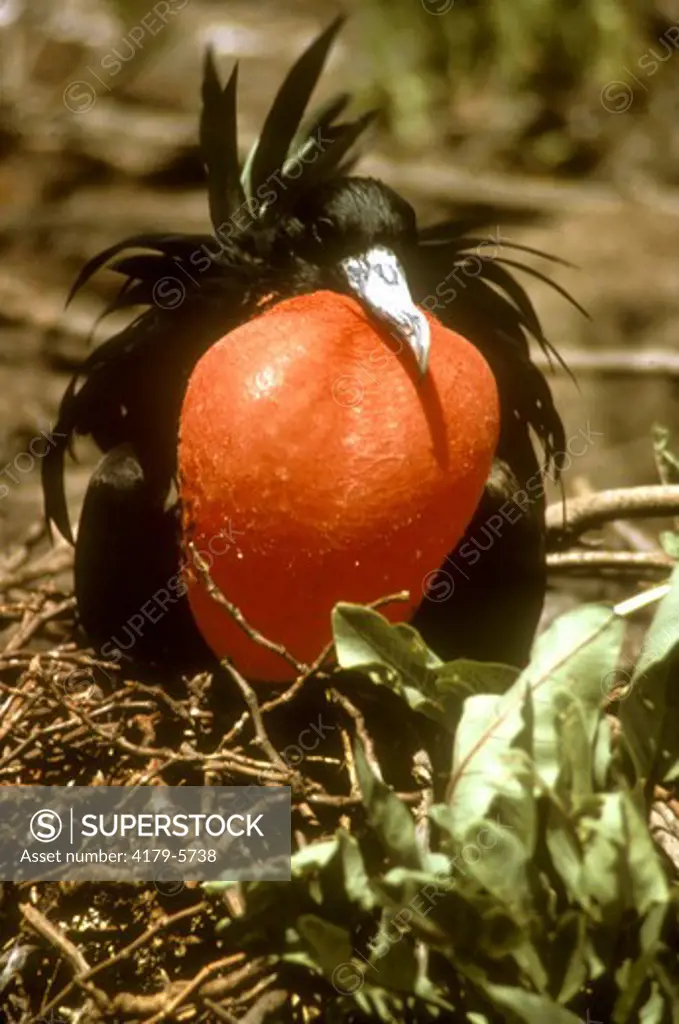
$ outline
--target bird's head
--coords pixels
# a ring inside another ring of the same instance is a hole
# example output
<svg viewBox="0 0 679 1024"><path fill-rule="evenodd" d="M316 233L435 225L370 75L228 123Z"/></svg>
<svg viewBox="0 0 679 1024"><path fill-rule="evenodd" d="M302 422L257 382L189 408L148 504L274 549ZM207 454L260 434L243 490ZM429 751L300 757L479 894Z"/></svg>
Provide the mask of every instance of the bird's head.
<svg viewBox="0 0 679 1024"><path fill-rule="evenodd" d="M274 249L277 259L299 261L305 268L307 277L313 274L315 286L351 295L360 302L370 316L386 326L398 341L406 344L412 353L422 374L427 370L430 345L430 330L426 317L413 301L405 268L407 254L417 243L416 215L412 207L399 195L381 182L369 178L347 177L326 182L302 195L290 215L281 225Z"/></svg>

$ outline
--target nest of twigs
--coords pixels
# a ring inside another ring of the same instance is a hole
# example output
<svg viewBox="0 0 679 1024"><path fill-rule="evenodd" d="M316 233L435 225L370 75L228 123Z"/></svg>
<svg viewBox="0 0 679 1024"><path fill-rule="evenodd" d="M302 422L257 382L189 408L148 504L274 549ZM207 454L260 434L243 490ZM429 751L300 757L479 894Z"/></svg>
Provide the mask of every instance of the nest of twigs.
<svg viewBox="0 0 679 1024"><path fill-rule="evenodd" d="M340 825L359 832L365 819L352 750L358 737L374 769L408 805L420 805L430 783L418 771L417 752L431 740L426 724L404 728L393 693L365 686L360 677L335 669L326 652L288 687L252 687L229 666L191 678L153 677L94 657L78 627L70 573L72 554L67 546L46 547L44 528L34 527L23 546L6 560L0 580L0 785L290 785L294 849L334 834ZM276 1019L320 1019L323 1011L311 991L303 1017L290 1005L290 988L300 994L300 980L286 988L285 968L269 959L225 951L215 929L216 921L239 912L237 889L208 898L199 883L103 884L63 882L3 883L0 888L0 1023L27 1024L32 1021L99 1022L227 1021L254 1024L274 1014ZM677 488L644 488L645 501L617 504L610 496L576 504L568 526L562 521L560 508L549 510L554 569L633 571L666 574L673 561L663 552L564 551L585 529L619 515L666 515L677 507ZM676 832L674 802L667 793L667 809Z"/></svg>
<svg viewBox="0 0 679 1024"><path fill-rule="evenodd" d="M295 847L330 834L342 823L356 827L363 811L352 759L352 744L357 734L409 803L420 798L411 770L418 737L403 735L390 719L388 691L378 703L367 693L363 707L356 706L357 680L352 681L352 700L336 685L336 673L317 663L286 688L252 687L229 667L192 678L141 677L129 668L93 657L78 629L74 597L68 592L70 551L62 546L38 556L36 548L44 533L36 529L0 579L5 600L0 607L5 643L0 659L0 785L284 785L291 786ZM276 975L263 962L246 962L243 955L221 956L214 926L236 897L207 901L198 883L108 884L53 882L36 884L3 883L0 910L0 949L13 950L15 976L0 996L8 1024L42 1020L97 1021L257 1021L276 1004Z"/></svg>

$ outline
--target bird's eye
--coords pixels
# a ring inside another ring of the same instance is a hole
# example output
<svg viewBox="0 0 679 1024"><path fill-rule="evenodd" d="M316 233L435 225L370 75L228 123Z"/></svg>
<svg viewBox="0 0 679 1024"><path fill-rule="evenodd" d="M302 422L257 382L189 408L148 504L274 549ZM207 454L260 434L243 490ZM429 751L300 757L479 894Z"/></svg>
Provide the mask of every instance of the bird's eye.
<svg viewBox="0 0 679 1024"><path fill-rule="evenodd" d="M317 219L312 228L312 233L315 241L321 244L331 241L335 233L335 225L333 221L326 217L322 217Z"/></svg>

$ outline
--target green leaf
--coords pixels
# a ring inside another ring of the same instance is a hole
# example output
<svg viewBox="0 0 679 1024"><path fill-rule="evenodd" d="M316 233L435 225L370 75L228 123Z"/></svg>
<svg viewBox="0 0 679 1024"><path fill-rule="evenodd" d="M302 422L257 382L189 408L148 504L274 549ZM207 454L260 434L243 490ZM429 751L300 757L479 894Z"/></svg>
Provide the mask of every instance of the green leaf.
<svg viewBox="0 0 679 1024"><path fill-rule="evenodd" d="M630 967L613 1010L613 1024L625 1024L629 1020L648 978L652 971L656 958L663 948L661 935L667 908L661 905L657 905L652 908L644 922L643 931L642 953ZM653 1013L653 1003L647 1005L647 1015ZM663 1002L661 997L658 1003L662 1009Z"/></svg>
<svg viewBox="0 0 679 1024"><path fill-rule="evenodd" d="M534 994L518 988L485 983L484 988L489 997L499 1009L513 1012L518 1020L530 1024L582 1024L582 1019L560 1006L547 996Z"/></svg>
<svg viewBox="0 0 679 1024"><path fill-rule="evenodd" d="M517 668L499 663L479 662L467 659L459 659L444 664L434 672L434 686L437 692L442 693L458 694L463 698L480 694L503 694L510 688L520 674Z"/></svg>
<svg viewBox="0 0 679 1024"><path fill-rule="evenodd" d="M679 644L679 566L673 571L670 581L670 590L658 607L642 647L632 679L630 692L620 711L624 744L632 760L638 782L643 785L649 778L660 753L665 733L668 749L658 781L666 777L671 763L670 751L677 751L676 726L674 719L668 729L663 730L667 700L667 689L673 658Z"/></svg>
<svg viewBox="0 0 679 1024"><path fill-rule="evenodd" d="M450 832L457 842L462 842L478 823L490 815L491 806L500 794L512 800L520 801L524 795L527 764L524 752L513 748L524 730L524 707L527 695L526 684L517 682L508 693L500 697L481 695L466 699L461 721L456 733L453 756L453 764L447 799L451 814L449 821Z"/></svg>
<svg viewBox="0 0 679 1024"><path fill-rule="evenodd" d="M402 697L413 711L424 715L444 728L446 724L445 710L441 704L426 697L417 689L413 687L401 685L398 681L393 681L390 687L396 694Z"/></svg>
<svg viewBox="0 0 679 1024"><path fill-rule="evenodd" d="M494 819L485 819L477 822L461 841L454 832L454 818L449 805L433 805L429 815L447 838L442 844L449 856L449 872L459 883L468 878L472 879L513 911L515 917L524 917L531 912L532 898L527 871L531 853L535 827L532 784L524 789L529 828L516 828L502 821L502 811ZM531 848L526 846L526 831ZM495 805L504 808L503 801Z"/></svg>
<svg viewBox="0 0 679 1024"><path fill-rule="evenodd" d="M368 762L362 744L357 739L354 752L357 775L369 822L375 830L385 849L398 864L418 870L423 867L422 852L417 842L414 822L411 813L403 802L375 775Z"/></svg>
<svg viewBox="0 0 679 1024"><path fill-rule="evenodd" d="M375 907L376 901L357 839L341 829L337 832L344 874L344 882L346 895L350 901L359 905L363 910L370 911Z"/></svg>
<svg viewBox="0 0 679 1024"><path fill-rule="evenodd" d="M498 663L483 663L465 659L459 659L442 665L434 674L433 685L437 697L444 710L444 723L452 732L457 728L465 699L471 696L486 694L500 695L506 692L517 679L519 672L516 668Z"/></svg>
<svg viewBox="0 0 679 1024"><path fill-rule="evenodd" d="M390 911L392 916L400 914L403 925L411 928L417 936L434 945L446 945L450 940L450 935L440 927L436 920L436 908L454 888L454 881L446 871L437 875L429 871L413 871L403 868L392 868L381 878L373 880L373 886L383 909ZM372 945L373 954L370 959L376 961L389 943L388 936L383 936L380 929Z"/></svg>
<svg viewBox="0 0 679 1024"><path fill-rule="evenodd" d="M406 683L423 692L431 689L432 670L443 664L426 646L419 635L412 627L391 625L386 618L374 610L347 603L340 603L334 609L332 615L333 634L339 666L346 669L359 669L378 664L395 670Z"/></svg>
<svg viewBox="0 0 679 1024"><path fill-rule="evenodd" d="M453 831L460 840L479 818L487 817L491 805L498 795L520 807L525 803L526 777L526 755L532 753L540 776L547 786L554 786L562 770L559 722L572 715L579 720L591 745L596 741L602 699L601 680L616 664L622 639L622 622L603 606L587 606L559 618L538 641L530 664L506 693L498 697L478 696L467 699L455 741L452 775L447 797L454 817Z"/></svg>
<svg viewBox="0 0 679 1024"><path fill-rule="evenodd" d="M593 745L600 717L603 697L602 681L617 667L625 624L606 607L591 604L561 616L537 640L530 663L519 679L530 686L534 696L536 724L534 746L535 762L540 775L547 786L554 787L561 770L561 745L557 719L571 718L577 720L570 729L572 738L583 732L579 738L580 748ZM577 784L583 789L582 776Z"/></svg>
<svg viewBox="0 0 679 1024"><path fill-rule="evenodd" d="M608 718L602 716L600 719L594 744L592 759L593 783L598 792L606 787L613 756L612 751L612 727Z"/></svg>
<svg viewBox="0 0 679 1024"><path fill-rule="evenodd" d="M654 966L654 973L661 990L665 996L666 1002L673 1010L672 1024L677 1024L677 1006L679 1006L679 985L677 981L677 974L673 963L666 968L662 961L657 961ZM675 969L670 973L672 966ZM667 1019L663 1017L663 1022Z"/></svg>
<svg viewBox="0 0 679 1024"><path fill-rule="evenodd" d="M671 434L669 429L659 424L654 424L652 430L654 454L658 474L663 484L674 484L679 483L679 461L670 448Z"/></svg>
<svg viewBox="0 0 679 1024"><path fill-rule="evenodd" d="M660 531L659 540L662 548L667 555L674 559L679 559L679 534L672 531Z"/></svg>
<svg viewBox="0 0 679 1024"><path fill-rule="evenodd" d="M371 955L370 961L378 972L380 986L402 992L414 993L418 977L418 966L412 941L406 934L400 940L387 943L384 952L378 957Z"/></svg>
<svg viewBox="0 0 679 1024"><path fill-rule="evenodd" d="M601 909L605 920L612 924L618 921L627 910L632 910L642 917L656 904L665 906L669 899L669 888L656 848L647 826L630 795L623 791L600 796L601 812L599 817L583 819L578 829L583 838L583 882L588 892Z"/></svg>
<svg viewBox="0 0 679 1024"><path fill-rule="evenodd" d="M639 1024L661 1024L665 1019L665 1009L666 1005L662 995L657 981L653 980L651 984L651 993L647 1001L639 1012Z"/></svg>
<svg viewBox="0 0 679 1024"><path fill-rule="evenodd" d="M588 980L589 968L587 922L583 914L567 911L561 918L558 924L554 944L564 961L566 967L557 1000L560 1005L566 1004L576 997L585 987Z"/></svg>
<svg viewBox="0 0 679 1024"><path fill-rule="evenodd" d="M332 615L333 634L339 666L348 670L372 671L371 678L378 685L385 685L404 700L412 710L425 715L440 725L446 725L443 705L436 701L436 694L433 687L434 670L443 664L426 646L415 629L405 624L392 625L378 612L356 605L342 603L336 606Z"/></svg>
<svg viewBox="0 0 679 1024"><path fill-rule="evenodd" d="M294 853L291 859L291 878L303 878L327 866L338 851L338 838L334 838L327 840L314 842Z"/></svg>
<svg viewBox="0 0 679 1024"><path fill-rule="evenodd" d="M529 981L534 988L543 993L547 990L550 979L534 944L527 939L521 943L517 943L511 951L511 956L516 962L522 975Z"/></svg>
<svg viewBox="0 0 679 1024"><path fill-rule="evenodd" d="M297 930L307 946L309 952L326 977L332 978L334 972L338 966L350 960L353 950L348 931L313 914L307 914L299 917L296 923Z"/></svg>
<svg viewBox="0 0 679 1024"><path fill-rule="evenodd" d="M591 907L591 899L583 875L583 850L575 821L565 814L560 804L555 801L550 803L547 816L545 839L553 866L560 876L569 897L577 902L587 910Z"/></svg>

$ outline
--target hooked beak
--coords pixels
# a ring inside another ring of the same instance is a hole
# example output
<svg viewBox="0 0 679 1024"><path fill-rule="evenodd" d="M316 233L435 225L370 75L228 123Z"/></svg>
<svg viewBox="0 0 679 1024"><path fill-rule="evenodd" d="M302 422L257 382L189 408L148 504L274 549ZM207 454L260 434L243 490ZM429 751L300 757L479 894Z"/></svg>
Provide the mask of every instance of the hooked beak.
<svg viewBox="0 0 679 1024"><path fill-rule="evenodd" d="M430 347L430 328L426 317L413 302L402 265L394 253L385 247L377 246L360 255L346 258L340 264L351 288L370 313L393 328L398 337L406 342L415 357L421 376L427 371Z"/></svg>

